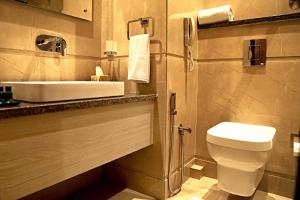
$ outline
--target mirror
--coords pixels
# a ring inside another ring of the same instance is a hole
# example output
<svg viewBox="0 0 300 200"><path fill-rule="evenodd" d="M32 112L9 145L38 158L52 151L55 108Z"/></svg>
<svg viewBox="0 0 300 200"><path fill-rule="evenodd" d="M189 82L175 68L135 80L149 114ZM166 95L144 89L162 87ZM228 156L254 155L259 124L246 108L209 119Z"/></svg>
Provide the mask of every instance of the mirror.
<svg viewBox="0 0 300 200"><path fill-rule="evenodd" d="M43 9L55 12L60 13L78 18L90 21L92 21L93 11L93 0L13 0L26 5Z"/></svg>

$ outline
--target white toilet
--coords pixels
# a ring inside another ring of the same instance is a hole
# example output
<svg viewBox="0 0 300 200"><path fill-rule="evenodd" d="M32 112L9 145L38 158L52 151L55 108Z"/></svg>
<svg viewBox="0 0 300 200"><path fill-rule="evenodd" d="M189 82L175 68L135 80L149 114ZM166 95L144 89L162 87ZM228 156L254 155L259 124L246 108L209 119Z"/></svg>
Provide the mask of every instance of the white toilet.
<svg viewBox="0 0 300 200"><path fill-rule="evenodd" d="M271 127L237 123L229 122L223 122L211 128L207 132L207 144L209 153L213 159L217 162L217 176L219 188L230 193L241 196L252 196L262 178L264 171L266 162L268 161L273 145L273 141L276 129Z"/></svg>

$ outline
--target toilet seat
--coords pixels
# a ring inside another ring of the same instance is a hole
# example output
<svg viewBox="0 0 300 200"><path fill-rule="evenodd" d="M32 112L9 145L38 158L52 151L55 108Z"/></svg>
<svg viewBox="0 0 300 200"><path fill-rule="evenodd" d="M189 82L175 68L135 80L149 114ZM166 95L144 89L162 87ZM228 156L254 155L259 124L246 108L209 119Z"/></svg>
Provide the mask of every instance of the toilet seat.
<svg viewBox="0 0 300 200"><path fill-rule="evenodd" d="M207 131L207 146L209 154L217 162L217 176L219 188L229 193L230 193L242 196L251 196L255 191L263 176L264 170L271 153L273 145L273 139L275 135L276 129L271 127L237 123L229 122L222 122Z"/></svg>
<svg viewBox="0 0 300 200"><path fill-rule="evenodd" d="M273 144L273 140L276 130L275 128L264 126L260 126L230 122L223 122L211 128L207 132L207 142L218 145L238 149L252 151L267 151L272 149Z"/></svg>

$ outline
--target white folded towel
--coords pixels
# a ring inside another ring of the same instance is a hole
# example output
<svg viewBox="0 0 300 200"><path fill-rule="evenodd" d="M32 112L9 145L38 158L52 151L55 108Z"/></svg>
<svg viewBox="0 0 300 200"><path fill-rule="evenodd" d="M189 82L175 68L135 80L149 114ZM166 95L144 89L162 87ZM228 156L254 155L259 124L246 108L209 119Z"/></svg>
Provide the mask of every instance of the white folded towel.
<svg viewBox="0 0 300 200"><path fill-rule="evenodd" d="M233 21L234 19L234 15L232 9L230 5L227 5L223 6L209 9L199 10L198 13L198 22L200 25L203 24L209 24L219 22L229 21Z"/></svg>
<svg viewBox="0 0 300 200"><path fill-rule="evenodd" d="M132 80L137 82L140 83L149 83L150 81L150 41L149 34L145 34L141 35L138 35L130 37L129 46L129 54L128 75L128 80Z"/></svg>

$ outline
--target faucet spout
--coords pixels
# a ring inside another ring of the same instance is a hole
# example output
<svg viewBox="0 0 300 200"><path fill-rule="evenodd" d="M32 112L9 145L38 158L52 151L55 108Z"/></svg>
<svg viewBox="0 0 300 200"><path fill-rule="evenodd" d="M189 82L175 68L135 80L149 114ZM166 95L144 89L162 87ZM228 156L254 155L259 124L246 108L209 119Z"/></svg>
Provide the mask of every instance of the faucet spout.
<svg viewBox="0 0 300 200"><path fill-rule="evenodd" d="M62 56L66 56L67 54L67 44L65 40L63 39L60 41L61 45L61 49L60 47L61 54Z"/></svg>
<svg viewBox="0 0 300 200"><path fill-rule="evenodd" d="M181 123L178 128L178 131L180 135L184 135L184 132L192 133L192 129L188 127L183 127L183 126Z"/></svg>

